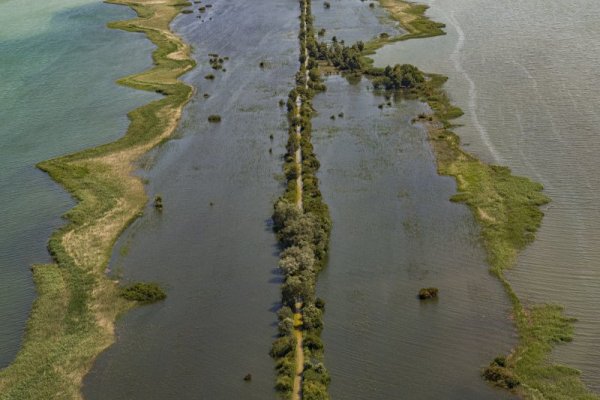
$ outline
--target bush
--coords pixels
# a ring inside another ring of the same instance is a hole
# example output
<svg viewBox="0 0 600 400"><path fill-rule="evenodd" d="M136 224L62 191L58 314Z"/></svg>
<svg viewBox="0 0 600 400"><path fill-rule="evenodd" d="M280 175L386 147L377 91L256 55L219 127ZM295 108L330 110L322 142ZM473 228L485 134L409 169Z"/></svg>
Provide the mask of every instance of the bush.
<svg viewBox="0 0 600 400"><path fill-rule="evenodd" d="M221 116L217 115L211 115L208 117L208 121L212 123L216 123L221 122Z"/></svg>
<svg viewBox="0 0 600 400"><path fill-rule="evenodd" d="M205 79L210 80L214 80L215 78L216 77L212 74L207 74L205 77Z"/></svg>
<svg viewBox="0 0 600 400"><path fill-rule="evenodd" d="M423 300L426 299L436 298L438 295L439 289L437 288L432 287L428 288L423 288L419 290L418 297Z"/></svg>
<svg viewBox="0 0 600 400"><path fill-rule="evenodd" d="M383 70L383 74L379 74L373 81L374 88L384 88L387 90L410 89L418 87L425 82L425 78L422 72L415 66L408 64L401 65L395 65L393 68L388 66Z"/></svg>
<svg viewBox="0 0 600 400"><path fill-rule="evenodd" d="M322 341L318 336L313 333L307 333L304 339L303 340L303 346L308 349L311 350L322 350L324 346Z"/></svg>
<svg viewBox="0 0 600 400"><path fill-rule="evenodd" d="M284 393L288 393L292 391L293 385L293 381L291 377L285 376L282 376L278 377L276 382L275 389L279 392Z"/></svg>
<svg viewBox="0 0 600 400"><path fill-rule="evenodd" d="M513 372L509 369L501 366L496 363L497 362L492 362L489 366L484 369L482 376L488 381L492 383L497 386L509 389L513 389L520 384L519 380L515 377Z"/></svg>
<svg viewBox="0 0 600 400"><path fill-rule="evenodd" d="M318 297L317 297L315 302L315 306L321 310L324 311L325 307L325 302L322 298Z"/></svg>
<svg viewBox="0 0 600 400"><path fill-rule="evenodd" d="M292 318L285 318L278 323L278 331L280 336L286 336L290 335L293 331L294 327L294 322Z"/></svg>
<svg viewBox="0 0 600 400"><path fill-rule="evenodd" d="M162 211L163 207L163 201L161 196L160 195L156 195L154 201L154 206L157 210Z"/></svg>
<svg viewBox="0 0 600 400"><path fill-rule="evenodd" d="M319 329L323 327L322 316L322 311L313 304L308 304L310 305L305 306L302 311L303 315L303 324L305 328L309 330L314 329Z"/></svg>
<svg viewBox="0 0 600 400"><path fill-rule="evenodd" d="M162 288L158 284L154 283L148 283L140 282L125 287L121 289L121 296L128 300L135 301L147 304L152 303L166 299L166 294Z"/></svg>
<svg viewBox="0 0 600 400"><path fill-rule="evenodd" d="M295 338L291 336L287 336L276 339L273 343L270 354L273 358L283 357L290 352L294 350L296 343Z"/></svg>
<svg viewBox="0 0 600 400"><path fill-rule="evenodd" d="M328 400L329 396L327 393L326 386L319 382L310 381L303 384L303 400Z"/></svg>
<svg viewBox="0 0 600 400"><path fill-rule="evenodd" d="M285 357L277 360L275 369L277 370L277 374L281 376L293 376L293 375L295 371L295 364L293 360L289 357Z"/></svg>

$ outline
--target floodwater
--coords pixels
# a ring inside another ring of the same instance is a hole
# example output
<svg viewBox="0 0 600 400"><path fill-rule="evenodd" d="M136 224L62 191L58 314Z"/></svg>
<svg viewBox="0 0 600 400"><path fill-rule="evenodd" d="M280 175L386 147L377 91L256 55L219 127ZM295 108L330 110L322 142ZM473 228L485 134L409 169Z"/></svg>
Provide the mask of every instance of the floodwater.
<svg viewBox="0 0 600 400"><path fill-rule="evenodd" d="M332 377L330 392L333 398L388 399L493 399L508 398L507 394L490 387L480 377L480 369L498 353L508 350L513 342L513 329L508 319L509 306L501 286L487 271L484 254L478 243L478 231L469 211L464 206L447 201L455 190L453 179L437 176L434 160L424 130L409 123L413 117L426 109L418 102L401 102L378 109L385 99L369 91L370 83L350 85L342 77L332 77L327 81L328 91L316 97L314 105L320 114L314 122L315 151L321 163L320 178L323 195L331 210L333 222L329 263L319 280L318 295L326 300L324 339L327 365ZM415 297L420 288L431 286L440 288L440 300L422 303Z"/></svg>
<svg viewBox="0 0 600 400"><path fill-rule="evenodd" d="M484 252L479 243L477 225L466 206L447 201L455 192L454 179L437 175L433 155L424 128L410 123L413 117L427 109L420 102L391 99L389 106L384 96L374 94L368 81L350 84L344 78L333 76L326 82L328 91L315 97L314 106L320 114L313 122L315 151L321 163L319 175L324 198L330 207L333 223L329 264L319 280L318 294L326 300L324 339L327 365L332 377L330 392L333 398L388 399L494 399L511 398L509 394L491 387L480 378L480 370L496 355L508 351L515 342L514 329L509 319L510 306L501 286L488 272ZM330 10L313 5L316 27L336 26L327 33L349 41L369 39L384 31L391 34L390 25L381 25L379 11L373 11L362 1L350 2L332 2ZM420 288L431 286L440 288L440 300L422 303L415 297Z"/></svg>
<svg viewBox="0 0 600 400"><path fill-rule="evenodd" d="M31 264L51 261L46 248L46 243L52 231L65 222L59 217L74 204L66 192L35 167L35 163L43 160L110 141L124 134L128 121L126 115L128 111L151 100L154 95L118 86L113 82L118 78L143 69L151 64L150 55L152 44L139 35L106 29L106 23L112 20L128 18L135 14L127 9L88 0L56 0L40 2L9 0L0 2L0 106L0 198L2 221L0 228L0 369L10 363L18 351L35 292L30 271Z"/></svg>
<svg viewBox="0 0 600 400"><path fill-rule="evenodd" d="M283 191L282 158L287 140L286 110L278 106L278 100L286 99L298 68L299 3L274 0L255 2L219 0L203 15L196 11L175 20L174 30L193 46L198 67L184 78L198 89L193 101L186 108L177 136L147 158L142 175L149 180L149 194L162 194L164 209L160 214L149 207L145 215L125 233L116 248L112 263L113 273L122 274L124 280L154 280L167 287L168 297L165 302L132 310L117 325L118 342L100 356L84 383L84 394L87 399L263 399L274 398L274 364L268 353L277 332L275 311L280 297L281 276L277 274L277 242L269 223L274 201ZM225 72L211 70L208 53L230 58L224 64ZM222 123L210 124L206 118L213 113L221 115ZM243 376L252 373L252 382L244 382ZM215 75L214 82L203 78L210 73Z"/></svg>
<svg viewBox="0 0 600 400"><path fill-rule="evenodd" d="M112 256L111 273L125 281L157 281L169 291L165 302L132 310L117 323L117 343L101 355L83 384L86 399L275 399L273 361L267 354L274 336L281 277L276 273L277 245L269 224L273 201L283 192L282 158L287 137L285 110L277 106L293 85L298 65L298 3L273 0L250 2L218 0L204 13L181 15L172 26L194 49L198 67L183 78L198 89L186 110L175 138L149 154L140 163L140 175L148 181L148 194L163 196L164 210L160 213L151 208L122 235ZM318 294L326 300L324 339L333 399L503 399L511 396L485 384L478 373L497 354L506 353L517 340L509 318L510 306L501 285L488 272L476 225L466 206L447 201L455 191L453 179L436 175L435 162L423 128L410 122L425 106L417 102L391 99L389 104L364 81L351 83L336 75L327 79L328 91L315 97L314 145L321 164L321 188L334 222L329 263L319 279ZM525 251L510 278L525 303L550 301L566 305L568 314L577 317L575 342L558 348L556 359L582 369L586 383L600 391L600 342L594 338L600 330L600 311L595 307L600 291L598 181L598 152L600 32L593 17L600 14L600 4L591 0L564 3L557 0L452 2L428 1L432 18L447 23L448 36L393 44L377 52L377 65L411 62L428 71L449 75L447 90L465 113L458 131L470 151L487 161L508 165L517 173L543 182L552 200L536 242ZM85 0L50 0L41 5L0 0L0 72L3 78L0 115L0 196L4 217L0 240L0 367L9 363L18 349L34 292L28 265L49 260L44 243L73 201L34 166L38 161L116 139L127 127L126 111L149 101L154 95L117 86L113 80L149 66L152 46L143 36L105 29L106 22L133 15L128 9ZM314 2L315 27L350 43L396 29L384 20L382 11L358 0L330 0L331 9ZM441 289L438 301L418 302L416 292L427 285ZM211 70L208 53L227 57L226 72ZM222 115L222 123L207 123L210 114ZM247 372L254 376L251 383L242 381Z"/></svg>
<svg viewBox="0 0 600 400"><path fill-rule="evenodd" d="M447 24L447 36L395 44L380 50L376 58L378 65L402 62L414 63L426 71L442 73L450 77L446 87L455 103L466 112L459 122L465 125L456 131L468 145L468 150L485 160L510 166L516 174L527 176L544 184L552 203L545 208L545 217L535 243L525 250L509 277L520 297L528 304L548 302L565 305L568 316L576 317L574 342L558 347L553 355L556 361L582 369L584 381L594 390L600 393L600 310L597 306L600 294L600 208L598 204L600 193L599 157L600 147L600 34L597 21L600 10L600 3L592 0L560 1L556 0L506 1L483 0L475 3L465 0L446 2L429 0L431 17Z"/></svg>

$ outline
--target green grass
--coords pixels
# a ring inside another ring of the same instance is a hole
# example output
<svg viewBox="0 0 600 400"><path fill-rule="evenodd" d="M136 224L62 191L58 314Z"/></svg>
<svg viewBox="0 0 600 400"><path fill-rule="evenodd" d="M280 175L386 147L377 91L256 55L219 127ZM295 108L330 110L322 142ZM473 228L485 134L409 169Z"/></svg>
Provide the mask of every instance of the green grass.
<svg viewBox="0 0 600 400"><path fill-rule="evenodd" d="M178 81L177 77L193 67L195 63L187 57L189 50L179 39L168 32L168 25L184 6L173 1L162 4L135 5L119 0L116 4L130 5L139 15L137 19L112 23L109 27L144 33L157 47L153 54L154 66L148 71L121 79L118 83L143 90L161 93L165 96L129 113L130 125L124 137L112 143L40 163L39 167L64 187L79 203L64 216L68 223L51 235L48 248L56 264L34 266L33 270L38 296L33 306L22 348L12 364L0 372L0 399L79 399L81 382L97 355L114 342L114 321L122 313L135 304L120 297L118 283L108 279L104 272L109 261L112 248L118 236L141 212L147 200L141 180L131 175L132 163L140 155L169 137L177 121L180 110L192 95L192 88ZM166 57L173 52L181 52L177 60Z"/></svg>
<svg viewBox="0 0 600 400"><path fill-rule="evenodd" d="M378 49L389 43L418 38L424 38L442 35L446 34L444 30L445 24L436 22L429 19L425 14L429 6L401 0L379 0L380 6L387 11L391 19L398 22L408 32L401 35L378 37L371 40L365 44L365 54L372 54Z"/></svg>

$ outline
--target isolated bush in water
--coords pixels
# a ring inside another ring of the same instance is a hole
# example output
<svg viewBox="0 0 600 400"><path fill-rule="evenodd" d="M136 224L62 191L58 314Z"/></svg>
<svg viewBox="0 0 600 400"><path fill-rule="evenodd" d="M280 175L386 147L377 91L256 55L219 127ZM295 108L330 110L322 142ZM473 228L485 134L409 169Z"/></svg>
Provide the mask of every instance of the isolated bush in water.
<svg viewBox="0 0 600 400"><path fill-rule="evenodd" d="M125 287L121 289L121 296L128 300L137 301L143 303L151 303L166 299L166 294L157 284L153 283L146 283L140 282Z"/></svg>

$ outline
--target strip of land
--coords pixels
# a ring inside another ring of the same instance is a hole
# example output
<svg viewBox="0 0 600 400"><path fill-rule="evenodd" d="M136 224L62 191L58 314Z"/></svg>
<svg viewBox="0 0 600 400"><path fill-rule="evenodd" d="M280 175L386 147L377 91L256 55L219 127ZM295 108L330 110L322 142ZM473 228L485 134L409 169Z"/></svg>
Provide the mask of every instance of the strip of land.
<svg viewBox="0 0 600 400"><path fill-rule="evenodd" d="M282 306L278 313L279 321L279 338L273 343L271 354L276 360L277 381L275 386L281 397L294 400L305 398L326 400L329 375L323 364L323 346L321 340L323 301L315 297L316 280L318 273L325 265L331 224L328 209L321 197L316 176L319 164L313 151L311 141L311 119L313 112L311 101L316 91L323 89L316 61L310 55L309 44L314 42L315 35L312 24L311 0L300 0L300 31L298 36L300 48L300 67L296 77L296 86L289 94L287 104L289 128L289 134L284 169L287 181L286 192L277 200L273 217L275 230L282 248L279 265L285 277L282 287Z"/></svg>
<svg viewBox="0 0 600 400"><path fill-rule="evenodd" d="M506 278L504 272L516 264L518 254L535 239L535 234L541 224L543 213L539 208L550 201L542 192L543 186L526 178L513 175L507 167L485 164L461 148L459 136L452 132L451 120L461 115L463 111L452 105L442 86L448 78L428 73L426 82L411 92L431 106L433 115L420 115L416 120L428 127L428 134L437 158L438 173L456 178L458 194L451 201L466 203L481 227L482 240L487 252L491 271L502 283L512 303L515 323L519 337L519 343L507 357L499 356L482 372L485 378L495 384L507 388L525 399L600 399L581 382L579 371L570 367L553 363L550 359L551 352L556 344L572 340L573 320L565 316L562 307L557 305L539 305L525 307ZM388 43L407 39L428 37L443 34L442 25L428 20L424 13L428 7L400 0L379 0L381 6L390 13L391 18L399 22L408 33L397 37L377 38L365 46L365 53L371 53Z"/></svg>
<svg viewBox="0 0 600 400"><path fill-rule="evenodd" d="M53 234L49 242L49 249L54 259L54 264L33 266L33 273L38 293L27 328L23 346L12 365L0 372L0 399L81 399L80 390L83 378L99 354L114 342L114 323L117 317L135 304L121 298L118 283L108 278L105 274L113 245L122 231L142 213L147 198L142 181L133 175L135 160L171 136L180 118L183 107L191 98L193 89L176 78L194 67L195 63L190 57L190 48L169 30L169 23L190 3L183 3L179 0L113 0L109 2L131 7L138 15L136 19L111 23L111 28L143 33L158 47L153 53L154 66L147 71L121 79L119 83L133 88L161 93L165 97L129 112L130 124L125 136L114 142L66 156L40 163L38 167L46 172L78 201L77 206L64 215L68 223Z"/></svg>

